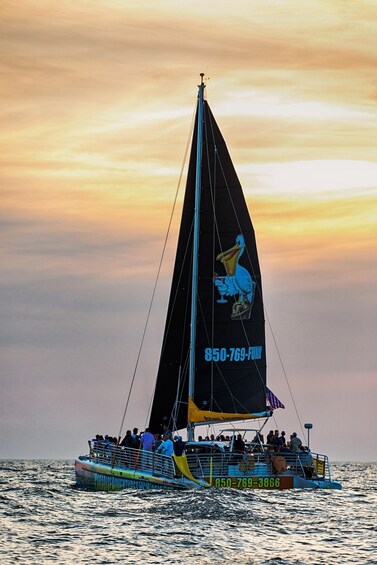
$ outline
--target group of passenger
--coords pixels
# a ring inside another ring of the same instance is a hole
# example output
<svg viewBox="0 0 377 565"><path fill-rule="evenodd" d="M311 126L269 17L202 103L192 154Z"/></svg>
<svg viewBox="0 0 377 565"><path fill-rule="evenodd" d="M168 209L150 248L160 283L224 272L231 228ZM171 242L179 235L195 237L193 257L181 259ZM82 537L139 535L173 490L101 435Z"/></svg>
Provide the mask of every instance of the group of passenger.
<svg viewBox="0 0 377 565"><path fill-rule="evenodd" d="M139 434L139 430L135 427L132 432L129 429L121 442L115 437L107 435L104 436L97 434L92 441L94 447L101 446L111 448L118 446L129 448L138 449L170 456L174 454L177 455L182 455L185 447L182 437L177 435L173 437L171 430L165 429L163 434L151 434L149 427Z"/></svg>
<svg viewBox="0 0 377 565"><path fill-rule="evenodd" d="M286 439L286 432L282 431L280 435L278 430L270 430L265 441L264 440L264 436L258 431L251 443L252 447L252 451L261 451L265 449L280 452L298 452L304 449L301 439L298 437L296 432L291 433L289 442ZM232 451L238 453L242 453L249 450L244 441L240 433L233 440ZM212 436L198 437L198 441L218 441L231 443L231 437L222 435L222 434L215 437L213 433Z"/></svg>
<svg viewBox="0 0 377 565"><path fill-rule="evenodd" d="M278 430L270 430L266 442L267 446L275 451L288 453L291 452L297 452L301 451L304 447L300 438L298 437L296 432L293 432L290 436L290 440L286 442L286 434L283 430L280 435Z"/></svg>
<svg viewBox="0 0 377 565"><path fill-rule="evenodd" d="M126 434L120 443L116 437L106 435L104 436L97 434L92 441L94 447L101 446L113 449L119 445L123 447L143 450L147 452L152 452L170 456L174 454L178 456L182 455L185 449L185 443L179 435L173 436L172 431L165 426L163 434L151 434L149 427L139 434L139 430L136 427L132 430L127 430ZM272 451L284 453L299 452L304 449L301 439L297 437L297 433L293 431L289 441L286 441L286 434L284 430L279 434L278 430L270 430L265 441L263 436L259 431L251 443L252 447L252 451L261 451L266 449ZM198 437L198 442L229 442L234 453L243 453L250 450L240 433L235 437L231 446L232 437L228 436L211 434L210 436Z"/></svg>
<svg viewBox="0 0 377 565"><path fill-rule="evenodd" d="M223 441L221 442L231 441L231 437L229 435L225 436L223 434L215 436L216 435L212 434L209 437L208 435L203 438L200 434L200 436L198 436L198 441Z"/></svg>

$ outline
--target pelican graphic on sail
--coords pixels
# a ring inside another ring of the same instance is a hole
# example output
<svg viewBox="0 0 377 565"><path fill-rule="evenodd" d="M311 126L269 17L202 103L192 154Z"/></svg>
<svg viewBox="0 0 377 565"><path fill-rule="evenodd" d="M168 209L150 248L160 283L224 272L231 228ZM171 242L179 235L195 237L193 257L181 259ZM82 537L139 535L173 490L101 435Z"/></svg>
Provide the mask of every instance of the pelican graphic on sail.
<svg viewBox="0 0 377 565"><path fill-rule="evenodd" d="M227 301L223 296L231 296L236 298L233 304L231 318L234 319L249 319L253 303L256 285L247 269L239 264L239 261L246 248L245 239L243 235L239 234L233 247L217 255L216 260L224 264L226 273L225 277L219 276L216 272L214 275L214 283L221 296L217 303L226 303Z"/></svg>

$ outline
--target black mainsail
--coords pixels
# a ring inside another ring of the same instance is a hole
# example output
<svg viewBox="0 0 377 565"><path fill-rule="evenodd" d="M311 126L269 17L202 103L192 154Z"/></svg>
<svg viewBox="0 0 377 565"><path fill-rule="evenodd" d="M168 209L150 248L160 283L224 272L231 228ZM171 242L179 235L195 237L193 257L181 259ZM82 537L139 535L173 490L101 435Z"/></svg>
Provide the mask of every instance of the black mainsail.
<svg viewBox="0 0 377 565"><path fill-rule="evenodd" d="M199 97L177 251L161 355L149 426L152 431L160 432L164 423L170 428L179 429L201 423L248 419L266 414L266 373L265 330L261 278L254 231L242 190L224 140L207 102ZM200 193L198 215L198 249L194 271L197 269L195 317L195 332L191 332L195 199L195 186L197 182L198 142L200 159ZM190 335L195 335L194 352L195 362L191 371L194 381L189 388L190 342ZM202 121L198 128L198 120L201 115Z"/></svg>

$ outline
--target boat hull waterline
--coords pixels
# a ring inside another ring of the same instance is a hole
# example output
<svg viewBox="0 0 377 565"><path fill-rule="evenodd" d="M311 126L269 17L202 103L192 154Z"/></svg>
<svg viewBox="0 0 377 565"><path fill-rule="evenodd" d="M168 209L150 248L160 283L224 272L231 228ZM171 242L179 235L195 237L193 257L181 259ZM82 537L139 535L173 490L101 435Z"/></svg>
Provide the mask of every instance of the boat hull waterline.
<svg viewBox="0 0 377 565"><path fill-rule="evenodd" d="M75 461L76 485L81 488L106 491L127 489L150 490L179 490L213 488L280 490L300 488L341 489L341 485L331 479L328 457L308 452L299 454L288 454L284 457L268 453L245 454L225 453L218 454L202 453L168 457L150 452L128 448L115 447L111 450L92 448L89 455L81 457ZM283 472L277 472L278 463L283 465Z"/></svg>
<svg viewBox="0 0 377 565"><path fill-rule="evenodd" d="M273 490L300 489L326 489L341 490L341 485L337 481L329 480L311 480L295 476L255 476L233 477L228 476L212 478L208 477L204 479L206 485L193 482L187 479L183 482L182 478L168 479L161 477L154 477L146 473L139 473L131 470L127 471L121 468L112 468L90 462L75 460L76 486L83 489L99 491L117 491L126 489L145 490L184 490L202 488L219 488Z"/></svg>

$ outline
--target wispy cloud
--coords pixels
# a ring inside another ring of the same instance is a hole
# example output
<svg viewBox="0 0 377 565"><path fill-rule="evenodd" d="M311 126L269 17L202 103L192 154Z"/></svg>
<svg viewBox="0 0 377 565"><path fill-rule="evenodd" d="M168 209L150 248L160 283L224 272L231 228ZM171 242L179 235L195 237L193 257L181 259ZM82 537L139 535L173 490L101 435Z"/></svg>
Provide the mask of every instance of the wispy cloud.
<svg viewBox="0 0 377 565"><path fill-rule="evenodd" d="M50 2L27 0L21 3L2 2L0 69L5 80L1 88L2 233L3 273L0 288L3 297L2 398L2 426L17 448L29 422L19 425L24 413L32 420L34 437L42 437L53 418L49 403L61 400L62 411L52 432L66 437L67 415L75 405L89 434L114 417L114 406L92 411L109 389L123 388L136 353L191 125L199 71L207 73L207 94L242 180L255 224L263 269L266 300L283 341L293 372L309 371L316 383L339 380L339 375L371 375L376 359L371 344L375 276L371 259L376 247L375 217L377 168L375 146L377 119L375 72L377 61L376 6L373 2L245 0L180 3L151 3L111 0ZM145 361L140 377L143 386L137 392L137 407L148 403L144 392L155 372L171 267L166 266L149 345L154 354ZM362 350L363 365L350 351ZM140 410L135 408L132 417L137 420ZM78 435L72 424L71 438ZM80 449L76 443L69 455Z"/></svg>

